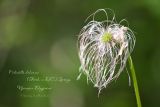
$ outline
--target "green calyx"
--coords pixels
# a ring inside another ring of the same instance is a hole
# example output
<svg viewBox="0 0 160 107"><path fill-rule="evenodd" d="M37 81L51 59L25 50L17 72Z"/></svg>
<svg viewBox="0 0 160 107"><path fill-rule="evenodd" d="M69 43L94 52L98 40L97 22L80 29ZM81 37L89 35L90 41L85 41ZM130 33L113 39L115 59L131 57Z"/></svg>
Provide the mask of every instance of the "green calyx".
<svg viewBox="0 0 160 107"><path fill-rule="evenodd" d="M112 39L112 35L109 33L108 32L104 33L104 35L102 37L102 41L104 42L108 42Z"/></svg>

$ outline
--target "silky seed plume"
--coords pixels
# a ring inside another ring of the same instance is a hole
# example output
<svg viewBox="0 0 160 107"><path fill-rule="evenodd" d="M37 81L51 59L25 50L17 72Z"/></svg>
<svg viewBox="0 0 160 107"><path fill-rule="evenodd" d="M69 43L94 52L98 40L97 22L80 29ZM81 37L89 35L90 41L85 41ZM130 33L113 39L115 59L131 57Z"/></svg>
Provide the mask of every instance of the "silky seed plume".
<svg viewBox="0 0 160 107"><path fill-rule="evenodd" d="M111 9L98 9L97 11L90 15L87 19L87 20L91 18L93 19L87 23L81 30L78 36L78 52L81 65L79 70L80 74L77 79L79 79L82 73L86 75L87 77L87 82L91 81L94 85L96 87L99 89L99 92L104 88L111 82L117 78L118 78L121 73L123 70L126 64L126 62L134 47L136 39L133 32L132 31L128 26L124 26L120 24L126 20L123 20L118 23L115 20L115 16ZM100 21L96 21L95 19L95 15L100 12L104 12L106 16L106 20ZM108 17L107 11L111 11L113 13L113 17L110 21Z"/></svg>

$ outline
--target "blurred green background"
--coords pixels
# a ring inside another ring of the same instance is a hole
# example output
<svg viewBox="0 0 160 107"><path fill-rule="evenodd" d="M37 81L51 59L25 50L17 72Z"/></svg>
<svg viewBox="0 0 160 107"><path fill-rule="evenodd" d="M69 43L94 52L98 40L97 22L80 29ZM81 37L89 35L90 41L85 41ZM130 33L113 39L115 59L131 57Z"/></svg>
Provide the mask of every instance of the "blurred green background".
<svg viewBox="0 0 160 107"><path fill-rule="evenodd" d="M132 54L133 59L139 84L140 93L143 107L160 107L160 37L160 0L0 0L0 107L136 107L136 101L134 93L133 86L129 86L127 73L123 72L116 82L112 82L107 88L103 90L98 99L98 90L91 84L87 84L84 74L79 81L75 80L79 73L78 69L80 65L77 53L76 43L77 39L77 35L82 27L84 26L84 21L87 17L89 15L100 8L111 8L115 11L117 22L124 18L128 20L130 27L135 33L137 39L135 48ZM49 87L52 89L39 92L32 90L21 91L16 87L19 85L26 87L33 87L36 85L43 87ZM33 72L39 72L38 75L29 74L24 75L18 74L19 75L9 74L9 70L16 71L25 71L29 70ZM47 76L52 77L53 81L30 81L32 82L27 81L27 77L44 78ZM33 95L34 93L41 96L24 96L27 95ZM70 79L67 83L64 79Z"/></svg>

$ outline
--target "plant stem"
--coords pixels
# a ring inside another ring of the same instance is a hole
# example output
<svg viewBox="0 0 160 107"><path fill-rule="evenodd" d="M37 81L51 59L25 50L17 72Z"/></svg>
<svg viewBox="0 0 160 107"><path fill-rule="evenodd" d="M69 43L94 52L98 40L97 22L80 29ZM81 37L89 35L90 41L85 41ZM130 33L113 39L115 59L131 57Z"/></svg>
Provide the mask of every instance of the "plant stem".
<svg viewBox="0 0 160 107"><path fill-rule="evenodd" d="M134 67L131 56L130 56L128 60L129 62L130 70L133 83L134 87L134 89L136 97L137 103L137 107L142 107L139 93L138 85L137 81Z"/></svg>

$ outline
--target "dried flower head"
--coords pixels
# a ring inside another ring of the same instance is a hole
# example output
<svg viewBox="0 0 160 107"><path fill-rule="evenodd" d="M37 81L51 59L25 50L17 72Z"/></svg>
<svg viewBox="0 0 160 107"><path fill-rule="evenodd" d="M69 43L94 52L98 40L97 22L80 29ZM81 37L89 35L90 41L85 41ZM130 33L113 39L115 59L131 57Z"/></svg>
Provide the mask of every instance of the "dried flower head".
<svg viewBox="0 0 160 107"><path fill-rule="evenodd" d="M123 20L118 23L115 20L115 16L113 12L113 17L110 21L108 17L107 11L113 11L109 9L98 9L97 11L90 15L87 19L87 20L92 17L93 19L84 26L80 32L79 36L78 37L78 51L81 65L79 70L80 74L77 79L79 79L82 73L84 73L87 77L87 81L91 81L94 85L96 87L99 89L99 92L104 88L112 81L116 79L120 75L124 68L127 60L134 47L136 39L133 33L129 28L122 25L121 24L122 22L127 20ZM104 12L106 16L106 20L100 21L96 21L95 19L95 15L99 12Z"/></svg>

